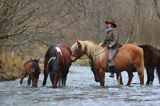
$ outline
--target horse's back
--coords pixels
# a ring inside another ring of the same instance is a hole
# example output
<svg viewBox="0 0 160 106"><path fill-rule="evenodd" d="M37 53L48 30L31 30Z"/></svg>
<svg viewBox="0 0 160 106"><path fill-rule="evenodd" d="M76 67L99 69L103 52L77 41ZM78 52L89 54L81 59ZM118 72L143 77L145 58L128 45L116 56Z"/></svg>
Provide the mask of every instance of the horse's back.
<svg viewBox="0 0 160 106"><path fill-rule="evenodd" d="M59 63L57 65L63 66L61 67L68 66L68 68L71 64L71 61L70 56L71 52L69 46L64 44L58 44L56 45L51 45L50 47L47 51L45 57L45 64L47 64L50 58L55 57L57 58L57 61L55 62ZM58 46L59 50L56 49ZM47 65L44 66L47 67Z"/></svg>
<svg viewBox="0 0 160 106"><path fill-rule="evenodd" d="M150 45L144 44L146 45L139 45L139 47L141 47L143 49L144 53L144 57L145 65L149 65L156 64L160 63L160 50Z"/></svg>
<svg viewBox="0 0 160 106"><path fill-rule="evenodd" d="M127 44L123 45L120 49L120 52L122 50L131 51L135 51L143 53L143 52L142 48L141 48L134 44Z"/></svg>
<svg viewBox="0 0 160 106"><path fill-rule="evenodd" d="M120 49L119 48L120 52L124 53L122 52L126 52L132 56L132 58L139 56L143 56L143 49L137 46L138 45L130 44L127 44L123 45Z"/></svg>
<svg viewBox="0 0 160 106"><path fill-rule="evenodd" d="M72 62L70 57L71 53L70 49L68 45L66 45L62 44L57 46L61 49L62 53L61 58L63 59L62 64L63 65L67 67L70 67L71 63Z"/></svg>
<svg viewBox="0 0 160 106"><path fill-rule="evenodd" d="M140 45L138 46L142 48L145 53L146 51L146 54L156 56L157 59L159 57L160 59L160 50L150 45Z"/></svg>
<svg viewBox="0 0 160 106"><path fill-rule="evenodd" d="M139 64L143 65L143 52L142 48L139 47L133 44L127 44L123 45L120 49L119 47L119 51L115 58L115 63L120 70L121 68L122 67L126 67L132 64L137 64L135 65Z"/></svg>
<svg viewBox="0 0 160 106"><path fill-rule="evenodd" d="M26 62L23 64L23 70L27 72L29 72L32 68L32 61L30 60Z"/></svg>

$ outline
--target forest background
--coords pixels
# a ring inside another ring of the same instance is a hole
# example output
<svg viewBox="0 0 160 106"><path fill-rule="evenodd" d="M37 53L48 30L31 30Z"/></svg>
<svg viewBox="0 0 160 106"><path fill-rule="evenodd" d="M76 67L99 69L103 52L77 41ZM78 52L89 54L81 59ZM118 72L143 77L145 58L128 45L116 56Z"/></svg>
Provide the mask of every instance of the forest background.
<svg viewBox="0 0 160 106"><path fill-rule="evenodd" d="M0 79L5 80L9 78L13 79L19 75L19 73L22 69L23 63L31 58L39 58L42 64L43 62L45 53L48 48L51 44L57 44L62 43L70 45L74 43L77 40L89 40L98 43L102 41L105 35L105 21L109 19L115 20L119 34L121 44L129 43L140 44L149 44L155 47L160 48L160 29L160 0L0 0Z"/></svg>

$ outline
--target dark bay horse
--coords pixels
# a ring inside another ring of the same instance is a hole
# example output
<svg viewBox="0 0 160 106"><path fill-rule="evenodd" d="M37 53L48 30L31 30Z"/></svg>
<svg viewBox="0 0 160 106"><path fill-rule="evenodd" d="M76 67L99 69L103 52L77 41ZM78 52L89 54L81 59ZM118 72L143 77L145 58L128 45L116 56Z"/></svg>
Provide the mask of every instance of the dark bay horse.
<svg viewBox="0 0 160 106"><path fill-rule="evenodd" d="M74 61L78 59L84 54L86 54L92 63L93 68L96 72L98 76L100 83L101 86L104 86L105 80L104 81L105 76L105 72L107 68L108 60L108 49L98 45L90 41L77 41L71 46L71 50L72 54L71 57L72 61ZM140 84L143 85L144 83L144 67L143 50L139 47L135 45L131 44L127 44L125 45L119 49L119 53L117 55L114 60L115 61L116 71L117 75L119 75L121 71L125 70L128 71L131 65L134 65L135 68L138 73L140 80ZM129 80L132 80L130 77Z"/></svg>
<svg viewBox="0 0 160 106"><path fill-rule="evenodd" d="M47 51L45 56L44 65L44 75L43 86L47 85L46 84L47 78L49 73L50 77L50 79L52 83L52 87L55 88L56 88L58 83L62 85L64 87L66 85L67 75L72 62L70 57L71 53L70 49L67 45L61 44L57 44L59 45L54 45L50 46L50 47Z"/></svg>
<svg viewBox="0 0 160 106"><path fill-rule="evenodd" d="M38 60L36 59L30 59L30 60L24 63L23 67L23 71L21 77L20 84L24 83L23 82L23 79L28 75L29 76L28 79L28 84L29 86L32 80L32 87L37 87L38 80L39 78L40 70L38 62L39 62L39 58Z"/></svg>
<svg viewBox="0 0 160 106"><path fill-rule="evenodd" d="M139 45L139 47L141 47L143 49L144 53L144 65L146 69L147 73L147 80L146 84L152 84L154 79L154 72L155 68L157 70L157 74L159 78L159 84L160 82L160 50L150 45Z"/></svg>

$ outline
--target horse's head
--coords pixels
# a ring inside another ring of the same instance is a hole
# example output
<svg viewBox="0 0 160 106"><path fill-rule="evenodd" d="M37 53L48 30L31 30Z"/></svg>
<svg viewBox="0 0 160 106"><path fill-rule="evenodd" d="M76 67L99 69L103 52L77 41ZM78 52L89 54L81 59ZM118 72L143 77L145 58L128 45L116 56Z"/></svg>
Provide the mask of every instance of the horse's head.
<svg viewBox="0 0 160 106"><path fill-rule="evenodd" d="M84 47L83 49L82 45L80 41L76 41L71 47L71 60L74 61L75 61L79 58L84 54L84 49L83 51Z"/></svg>
<svg viewBox="0 0 160 106"><path fill-rule="evenodd" d="M52 87L55 88L57 88L57 85L60 80L62 75L61 76L62 65L60 65L61 59L59 59L63 57L59 56L62 54L57 54L57 56L55 57L51 57L48 61L48 67L47 65L48 69L48 72L50 76L50 79L52 83Z"/></svg>
<svg viewBox="0 0 160 106"><path fill-rule="evenodd" d="M55 88L57 88L58 82L60 81L61 77L61 72L58 70L54 70L54 71L50 73L50 79L52 83L52 87Z"/></svg>
<svg viewBox="0 0 160 106"><path fill-rule="evenodd" d="M39 62L38 64L39 60L40 59L35 59L33 60L32 61L32 66L31 75L32 83L32 87L37 87L39 77L40 71Z"/></svg>

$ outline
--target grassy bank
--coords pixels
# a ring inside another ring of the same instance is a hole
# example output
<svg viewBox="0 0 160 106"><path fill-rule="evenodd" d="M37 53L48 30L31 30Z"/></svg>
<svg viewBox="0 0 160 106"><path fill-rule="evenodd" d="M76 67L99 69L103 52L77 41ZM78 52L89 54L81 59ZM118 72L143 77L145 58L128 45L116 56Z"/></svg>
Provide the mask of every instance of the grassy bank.
<svg viewBox="0 0 160 106"><path fill-rule="evenodd" d="M20 77L20 71L17 70L11 71L0 70L0 81L7 81L14 80Z"/></svg>
<svg viewBox="0 0 160 106"><path fill-rule="evenodd" d="M5 81L14 80L20 77L22 68L22 63L23 63L21 58L13 54L6 52L8 53L4 53L0 55L1 66L0 71L0 81Z"/></svg>
<svg viewBox="0 0 160 106"><path fill-rule="evenodd" d="M7 52L0 54L0 81L5 81L14 80L20 77L22 71L22 67L24 62L31 58L34 58L42 57L42 58L40 58L41 62L41 64L39 64L42 71L43 69L43 60L44 62L43 58L41 55L44 55L44 53L38 54L35 52L32 53L32 56L34 57L28 56L30 55L20 56L17 55L13 52ZM72 65L83 66L88 66L89 64L88 59L78 59L75 63L74 61ZM39 48L38 52L39 51L47 51L43 49L44 48ZM36 56L34 55L35 53L36 55Z"/></svg>

